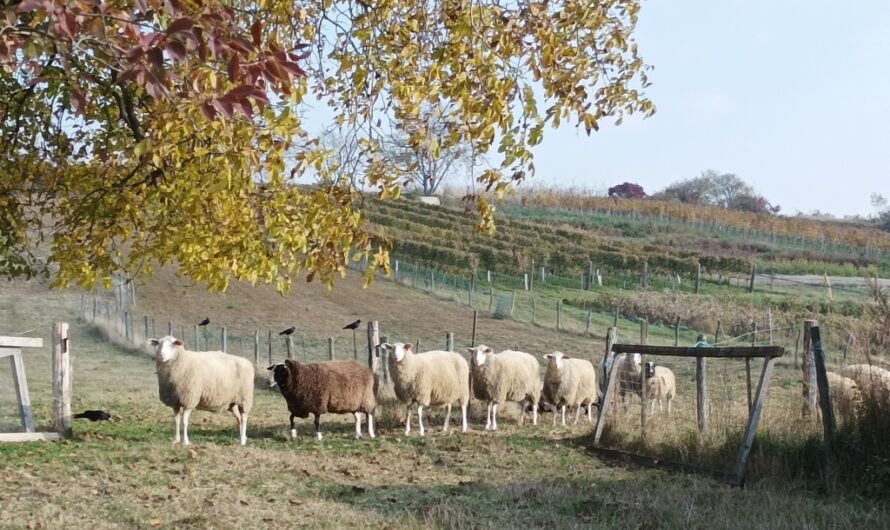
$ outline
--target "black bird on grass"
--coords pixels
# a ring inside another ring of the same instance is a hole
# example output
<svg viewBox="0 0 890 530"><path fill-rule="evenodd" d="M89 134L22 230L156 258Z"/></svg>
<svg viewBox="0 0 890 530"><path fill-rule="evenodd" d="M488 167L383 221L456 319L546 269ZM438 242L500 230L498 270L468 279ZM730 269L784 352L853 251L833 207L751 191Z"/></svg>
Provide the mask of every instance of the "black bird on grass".
<svg viewBox="0 0 890 530"><path fill-rule="evenodd" d="M105 411L99 410L88 410L74 415L73 418L83 419L87 419L93 422L100 421L106 421L111 419L111 415Z"/></svg>
<svg viewBox="0 0 890 530"><path fill-rule="evenodd" d="M209 317L206 317L197 325L202 326L207 326L210 322L210 321Z"/></svg>
<svg viewBox="0 0 890 530"><path fill-rule="evenodd" d="M354 330L358 328L361 323L361 319L359 319L343 327L344 330L349 329Z"/></svg>
<svg viewBox="0 0 890 530"><path fill-rule="evenodd" d="M289 336L294 333L295 329L295 325L290 327L280 332L279 335L285 336Z"/></svg>

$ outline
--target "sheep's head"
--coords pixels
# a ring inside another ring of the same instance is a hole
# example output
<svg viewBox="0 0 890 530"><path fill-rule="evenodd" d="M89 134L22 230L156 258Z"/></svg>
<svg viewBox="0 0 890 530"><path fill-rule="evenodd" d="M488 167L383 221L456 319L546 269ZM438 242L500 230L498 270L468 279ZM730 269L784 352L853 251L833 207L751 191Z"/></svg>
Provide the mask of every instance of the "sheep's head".
<svg viewBox="0 0 890 530"><path fill-rule="evenodd" d="M180 340L172 336L166 336L159 339L149 339L146 341L149 346L154 348L155 352L155 356L158 361L164 363L173 360L176 356L183 348L183 342Z"/></svg>
<svg viewBox="0 0 890 530"><path fill-rule="evenodd" d="M379 346L387 351L391 355L391 359L398 363L402 362L409 353L413 353L412 351L413 345L410 343L400 343L384 343Z"/></svg>
<svg viewBox="0 0 890 530"><path fill-rule="evenodd" d="M544 359L548 361L548 367L552 367L557 370L561 370L565 364L564 361L571 358L571 357L561 352L557 351L552 353L543 355Z"/></svg>
<svg viewBox="0 0 890 530"><path fill-rule="evenodd" d="M268 367L269 375L267 381L270 388L277 386L282 390L286 388L291 376L291 371L296 369L295 363L291 360L287 360L283 363L276 364Z"/></svg>
<svg viewBox="0 0 890 530"><path fill-rule="evenodd" d="M493 349L484 345L466 349L470 356L471 363L480 368L485 363L489 356L494 354Z"/></svg>
<svg viewBox="0 0 890 530"><path fill-rule="evenodd" d="M645 363L645 376L647 379L652 377L654 375L654 371L655 367L654 362L650 361L649 361Z"/></svg>

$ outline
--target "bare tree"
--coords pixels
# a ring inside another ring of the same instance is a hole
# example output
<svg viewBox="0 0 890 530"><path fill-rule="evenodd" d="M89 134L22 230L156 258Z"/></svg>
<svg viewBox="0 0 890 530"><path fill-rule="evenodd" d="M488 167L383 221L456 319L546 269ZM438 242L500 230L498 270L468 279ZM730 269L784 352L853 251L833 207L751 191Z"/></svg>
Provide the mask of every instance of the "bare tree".
<svg viewBox="0 0 890 530"><path fill-rule="evenodd" d="M332 128L323 132L320 138L321 146L330 152L325 161L325 166L322 173L335 180L348 179L352 186L357 188L360 183L358 180L364 169L366 163L364 150L358 140L359 136L354 128L349 129L339 128Z"/></svg>
<svg viewBox="0 0 890 530"><path fill-rule="evenodd" d="M402 166L410 181L423 191L424 195L432 195L436 193L444 181L460 169L465 169L472 164L472 149L464 143L453 144L451 139L453 128L458 126L444 118L442 113L432 109L423 113L421 119L410 122L404 126L405 130L394 132L384 143L386 155L394 162Z"/></svg>

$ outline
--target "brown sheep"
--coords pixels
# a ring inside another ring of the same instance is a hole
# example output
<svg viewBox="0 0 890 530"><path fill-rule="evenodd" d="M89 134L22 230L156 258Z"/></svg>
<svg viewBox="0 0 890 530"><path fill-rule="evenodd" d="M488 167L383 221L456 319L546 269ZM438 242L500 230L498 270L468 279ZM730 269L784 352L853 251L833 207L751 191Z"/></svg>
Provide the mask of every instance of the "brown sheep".
<svg viewBox="0 0 890 530"><path fill-rule="evenodd" d="M320 440L322 436L319 425L321 415L325 413L354 413L356 421L356 438L361 438L361 420L360 413L365 413L367 419L368 433L371 438L375 438L373 416L376 405L376 378L368 367L356 361L333 361L305 364L289 359L283 363L270 366L270 386L277 386L286 400L290 414L291 437L296 438L295 417L307 418L310 413L314 415L315 436Z"/></svg>

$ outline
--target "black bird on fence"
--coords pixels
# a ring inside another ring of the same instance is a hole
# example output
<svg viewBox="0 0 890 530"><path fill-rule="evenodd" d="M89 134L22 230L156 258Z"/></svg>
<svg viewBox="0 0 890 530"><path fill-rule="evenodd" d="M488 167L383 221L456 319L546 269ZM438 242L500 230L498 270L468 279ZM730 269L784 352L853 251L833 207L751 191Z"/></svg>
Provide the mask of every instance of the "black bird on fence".
<svg viewBox="0 0 890 530"><path fill-rule="evenodd" d="M210 321L209 317L206 317L197 325L202 326L207 326L210 322Z"/></svg>
<svg viewBox="0 0 890 530"><path fill-rule="evenodd" d="M358 328L361 323L361 319L359 319L343 327L342 329L346 330L347 329L354 330Z"/></svg>
<svg viewBox="0 0 890 530"><path fill-rule="evenodd" d="M289 336L293 334L295 330L295 326L292 326L280 332L279 335L285 336Z"/></svg>
<svg viewBox="0 0 890 530"><path fill-rule="evenodd" d="M87 410L81 413L73 415L73 418L87 419L93 422L100 421L107 421L111 419L111 415L105 411L99 410Z"/></svg>

